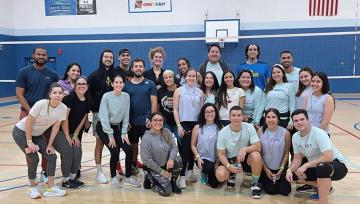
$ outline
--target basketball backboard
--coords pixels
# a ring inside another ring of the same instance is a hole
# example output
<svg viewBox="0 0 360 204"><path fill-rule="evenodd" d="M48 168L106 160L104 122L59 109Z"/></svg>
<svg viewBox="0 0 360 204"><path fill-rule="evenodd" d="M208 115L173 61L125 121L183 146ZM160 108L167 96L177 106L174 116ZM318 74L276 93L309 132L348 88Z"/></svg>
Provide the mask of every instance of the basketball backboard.
<svg viewBox="0 0 360 204"><path fill-rule="evenodd" d="M220 20L205 20L205 32L206 42L207 44L214 43L219 43L219 45L224 45L224 43L237 43L238 41L240 20L238 19L224 19Z"/></svg>

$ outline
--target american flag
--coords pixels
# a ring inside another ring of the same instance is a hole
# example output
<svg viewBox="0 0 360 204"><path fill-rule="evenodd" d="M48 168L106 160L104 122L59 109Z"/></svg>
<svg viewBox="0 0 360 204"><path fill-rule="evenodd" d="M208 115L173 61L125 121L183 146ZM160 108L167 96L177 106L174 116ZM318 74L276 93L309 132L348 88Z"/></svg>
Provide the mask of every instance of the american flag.
<svg viewBox="0 0 360 204"><path fill-rule="evenodd" d="M337 15L338 11L338 0L309 0L309 16L333 16Z"/></svg>

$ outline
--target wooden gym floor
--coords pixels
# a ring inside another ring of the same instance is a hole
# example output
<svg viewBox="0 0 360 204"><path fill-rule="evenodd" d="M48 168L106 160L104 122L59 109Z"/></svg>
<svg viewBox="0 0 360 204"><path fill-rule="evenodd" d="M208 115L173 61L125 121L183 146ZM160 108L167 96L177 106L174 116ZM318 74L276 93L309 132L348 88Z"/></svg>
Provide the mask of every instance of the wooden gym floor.
<svg viewBox="0 0 360 204"><path fill-rule="evenodd" d="M253 200L249 195L249 178L245 178L243 184L239 190L228 191L223 188L215 189L199 184L199 182L188 184L188 188L183 190L183 194L169 197L162 197L151 191L141 188L137 189L130 187L125 187L117 189L113 188L108 184L96 184L94 180L96 172L94 160L93 151L95 144L95 140L91 133L83 137L82 180L87 184L84 188L77 190L68 190L67 196L60 198L44 198L32 200L26 196L28 180L27 179L27 170L24 155L13 141L11 133L13 127L18 120L19 108L15 98L11 97L9 98L0 98L0 193L0 201L7 204L16 203L50 203L54 204L67 203L140 203L147 204L170 203L174 204L179 203L197 203L201 204L218 203L263 203L261 204L318 203L315 201L309 200L307 195L295 194L294 190L296 186L293 186L293 192L288 196L271 196L264 194L263 198L259 200ZM335 191L329 198L331 203L351 204L360 203L360 95L348 94L337 95L336 110L331 123L331 138L337 147L346 157L349 161L349 172L346 178L333 184ZM109 152L104 148L102 163L106 174L109 175ZM58 159L58 167L56 173L56 182L59 186L61 182L60 159ZM121 152L121 160L123 166L124 164L124 154ZM199 177L199 171L197 168L196 173ZM139 176L142 181L142 171ZM40 166L37 171L40 172Z"/></svg>

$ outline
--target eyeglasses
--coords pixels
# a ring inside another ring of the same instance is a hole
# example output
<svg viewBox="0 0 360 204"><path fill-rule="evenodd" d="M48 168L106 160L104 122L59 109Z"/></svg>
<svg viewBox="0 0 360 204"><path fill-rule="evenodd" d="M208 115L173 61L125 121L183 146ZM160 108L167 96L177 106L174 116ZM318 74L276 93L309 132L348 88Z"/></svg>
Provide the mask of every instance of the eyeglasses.
<svg viewBox="0 0 360 204"><path fill-rule="evenodd" d="M161 119L152 119L153 122L163 122L165 120Z"/></svg>
<svg viewBox="0 0 360 204"><path fill-rule="evenodd" d="M86 83L76 83L76 85L81 86L86 86L88 84Z"/></svg>
<svg viewBox="0 0 360 204"><path fill-rule="evenodd" d="M209 111L205 111L205 114L211 114L215 113L215 110L211 110Z"/></svg>

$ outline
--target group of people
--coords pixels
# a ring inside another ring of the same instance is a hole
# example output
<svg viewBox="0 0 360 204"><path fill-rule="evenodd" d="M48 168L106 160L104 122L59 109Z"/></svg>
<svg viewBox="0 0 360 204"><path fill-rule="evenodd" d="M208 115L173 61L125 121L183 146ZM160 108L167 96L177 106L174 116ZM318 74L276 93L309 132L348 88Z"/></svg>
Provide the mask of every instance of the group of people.
<svg viewBox="0 0 360 204"><path fill-rule="evenodd" d="M113 187L122 187L122 183L138 188L142 184L136 176L142 167L144 171L143 187L147 189L154 188L162 195L167 196L173 193L181 193L181 189L186 188L186 181L196 182L197 178L193 171L195 163L201 169L200 182L215 188L226 182L228 188L235 187L236 175L246 172L251 176L251 197L261 199L262 193L288 195L292 189L290 183L294 182L307 184L299 187L298 191L312 190L317 192L312 196L319 196L321 203L327 203L328 195L332 191L331 180L339 180L345 177L347 171L345 159L331 141L328 127L335 108L335 101L329 90L329 80L324 72L314 72L310 67L294 68L292 52L284 49L280 54L280 63L269 67L266 63L259 61L260 47L254 44L246 46L245 51L247 61L232 71L221 59L221 49L216 43L208 47L208 58L196 72L187 58L182 57L177 60L179 74L164 68L165 50L161 47L152 48L149 52L151 68L145 71L145 60L138 58L131 60L131 52L127 49L120 50L118 55L119 67L114 66L114 54L112 50L104 49L100 56L98 68L87 77L81 75L81 66L76 63L69 64L61 81L50 68L46 67L47 53L44 48L36 47L33 52L34 64L19 70L16 81L16 95L21 105L20 121L14 127L13 136L17 144L26 155L31 189L27 194L32 198L39 198L41 195L35 184L36 168L39 161L37 151L42 154L42 176L47 179L47 187L42 196L64 196L66 191L54 186L56 151L61 155L61 168L63 176L62 186L68 188L79 188L85 184L79 180L81 163L81 136L92 126L96 142L94 154L97 169L96 180L99 184L109 182L101 167L102 152L104 144L110 151L110 182ZM125 154L125 173L119 162L120 148ZM142 163L138 158L140 137L141 138L140 155ZM88 115L92 112L92 123ZM123 183L120 174L125 176Z"/></svg>

